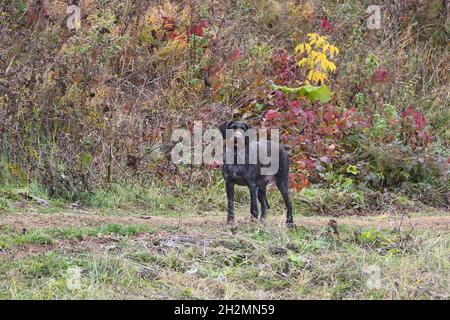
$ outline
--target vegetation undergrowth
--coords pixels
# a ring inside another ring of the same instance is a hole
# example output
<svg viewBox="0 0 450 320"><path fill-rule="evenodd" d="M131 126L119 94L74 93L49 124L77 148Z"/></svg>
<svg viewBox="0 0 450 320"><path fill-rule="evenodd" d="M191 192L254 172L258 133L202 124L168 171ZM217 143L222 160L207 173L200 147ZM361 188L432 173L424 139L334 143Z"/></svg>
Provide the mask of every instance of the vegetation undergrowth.
<svg viewBox="0 0 450 320"><path fill-rule="evenodd" d="M374 1L287 1L267 0L232 2L171 1L151 2L116 1L82 2L80 29L70 31L60 22L65 13L65 1L55 1L51 6L47 1L5 0L0 5L2 54L0 84L0 160L1 180L0 209L7 210L15 200L8 183L30 190L30 194L57 201L112 207L132 202L148 204L151 199L143 190L159 180L170 190L180 190L182 185L194 185L210 190L220 184L216 172L204 165L195 167L176 166L170 160L172 130L179 127L190 128L193 122L201 120L205 129L232 118L248 122L255 126L280 129L282 142L291 145L291 188L304 207L311 196L324 195L327 199L318 203L326 206L335 196L343 201L321 209L314 207L308 210L328 212L378 210L389 205L419 205L448 208L449 110L447 60L448 18L442 2L433 0L381 4L382 23L379 29L370 29L365 19L367 7ZM137 191L141 196L133 196L126 188ZM224 205L213 200L212 205Z"/></svg>

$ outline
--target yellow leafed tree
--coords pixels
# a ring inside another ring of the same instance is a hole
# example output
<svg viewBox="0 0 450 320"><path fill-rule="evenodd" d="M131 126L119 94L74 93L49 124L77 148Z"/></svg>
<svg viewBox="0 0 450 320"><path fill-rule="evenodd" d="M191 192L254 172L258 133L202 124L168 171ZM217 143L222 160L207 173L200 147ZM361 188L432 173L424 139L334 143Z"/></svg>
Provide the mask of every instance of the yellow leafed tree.
<svg viewBox="0 0 450 320"><path fill-rule="evenodd" d="M296 55L299 60L298 65L301 67L306 67L310 70L308 74L308 82L312 82L316 84L324 84L328 77L328 73L336 71L336 65L330 60L339 54L339 49L335 46L329 43L326 36L321 36L314 33L308 34L309 42L299 44L295 49Z"/></svg>

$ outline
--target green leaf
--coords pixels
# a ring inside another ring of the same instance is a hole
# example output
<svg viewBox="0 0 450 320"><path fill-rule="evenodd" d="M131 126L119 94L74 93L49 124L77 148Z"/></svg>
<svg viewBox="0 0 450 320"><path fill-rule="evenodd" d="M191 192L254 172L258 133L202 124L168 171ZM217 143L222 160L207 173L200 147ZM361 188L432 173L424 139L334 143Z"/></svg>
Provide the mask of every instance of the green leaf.
<svg viewBox="0 0 450 320"><path fill-rule="evenodd" d="M294 253L290 251L288 251L288 255L289 259L292 263L294 266L303 267L304 267L305 263L304 258L301 256L297 255Z"/></svg>
<svg viewBox="0 0 450 320"><path fill-rule="evenodd" d="M325 103L331 101L331 93L329 89L326 85L322 85L319 87L308 85L303 86L296 88L292 88L284 86L278 86L272 83L272 88L275 90L279 90L285 93L295 93L301 96L306 96L311 102L318 101L321 103Z"/></svg>
<svg viewBox="0 0 450 320"><path fill-rule="evenodd" d="M263 110L265 106L263 105L265 104L256 103L255 108L258 112L259 111Z"/></svg>
<svg viewBox="0 0 450 320"><path fill-rule="evenodd" d="M360 173L360 172L357 167L353 165L349 165L347 168L347 173L352 173L350 174L356 175Z"/></svg>
<svg viewBox="0 0 450 320"><path fill-rule="evenodd" d="M210 15L207 7L205 7L207 6L203 7L199 10L199 14L201 18L206 18L210 17Z"/></svg>
<svg viewBox="0 0 450 320"><path fill-rule="evenodd" d="M90 154L86 153L84 153L81 158L81 162L83 166L89 166L91 164L92 160L92 156Z"/></svg>

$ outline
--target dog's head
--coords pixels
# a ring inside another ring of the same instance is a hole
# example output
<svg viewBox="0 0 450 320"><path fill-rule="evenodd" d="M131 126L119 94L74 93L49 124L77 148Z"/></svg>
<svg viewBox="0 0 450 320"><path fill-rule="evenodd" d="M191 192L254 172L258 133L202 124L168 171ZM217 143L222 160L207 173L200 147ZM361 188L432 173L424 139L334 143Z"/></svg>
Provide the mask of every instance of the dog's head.
<svg viewBox="0 0 450 320"><path fill-rule="evenodd" d="M247 124L243 122L235 121L225 121L219 126L219 130L221 131L223 139L226 140L227 138L231 140L232 138L234 141L234 145L236 145L238 140L243 139L244 139L247 130L248 130L252 127ZM227 130L233 130L231 136L227 137Z"/></svg>

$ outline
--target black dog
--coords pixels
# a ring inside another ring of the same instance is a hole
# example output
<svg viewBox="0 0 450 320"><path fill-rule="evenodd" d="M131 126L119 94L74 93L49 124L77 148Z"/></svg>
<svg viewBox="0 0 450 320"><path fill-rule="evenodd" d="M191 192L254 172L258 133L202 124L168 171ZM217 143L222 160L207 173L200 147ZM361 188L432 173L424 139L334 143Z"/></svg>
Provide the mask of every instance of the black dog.
<svg viewBox="0 0 450 320"><path fill-rule="evenodd" d="M242 122L232 121L226 121L220 125L219 129L224 139L224 163L222 169L225 182L228 205L227 206L227 223L231 225L234 221L234 184L249 186L251 198L251 216L257 220L258 216L257 198L261 205L261 219L265 218L268 209L270 209L267 199L266 188L269 181L273 180L283 197L287 210L287 217L286 221L288 228L293 226L293 219L291 202L289 196L288 178L289 170L289 166L288 147L281 145L269 140L249 142L246 132L251 128L248 124ZM257 147L277 153L278 170L271 175L264 175L260 173L266 164L262 164L259 157L254 165L249 160L249 152ZM242 164L238 164L236 155L239 147L236 140L243 137L245 142L240 145L245 148L245 160ZM232 143L227 144L227 128L232 130L233 134L229 139L233 139ZM232 153L235 161L231 164L226 161L227 153Z"/></svg>

